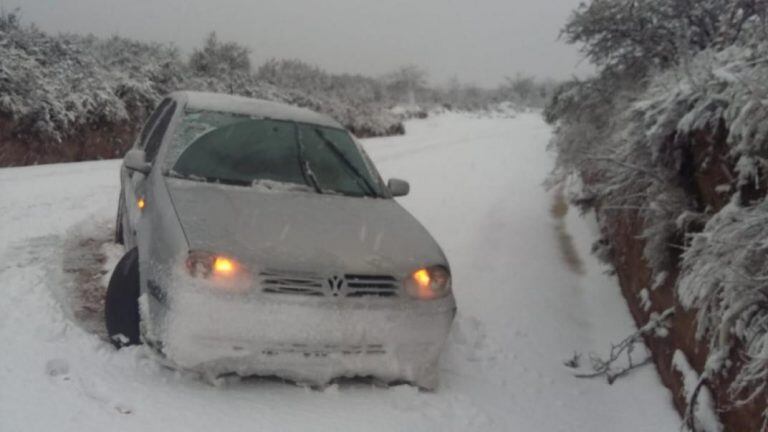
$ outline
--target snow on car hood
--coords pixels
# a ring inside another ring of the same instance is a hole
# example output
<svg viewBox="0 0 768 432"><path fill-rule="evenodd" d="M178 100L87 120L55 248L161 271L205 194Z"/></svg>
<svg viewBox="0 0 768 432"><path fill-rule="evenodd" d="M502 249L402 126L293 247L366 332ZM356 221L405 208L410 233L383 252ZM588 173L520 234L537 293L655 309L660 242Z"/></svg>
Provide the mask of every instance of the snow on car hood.
<svg viewBox="0 0 768 432"><path fill-rule="evenodd" d="M433 264L447 264L441 249L423 226L394 200L350 197L335 195L232 186L166 178L168 188L191 250L202 250L229 255L248 265L251 271L295 271L321 273L338 272L357 272L369 274L389 274L398 278L418 267Z"/></svg>

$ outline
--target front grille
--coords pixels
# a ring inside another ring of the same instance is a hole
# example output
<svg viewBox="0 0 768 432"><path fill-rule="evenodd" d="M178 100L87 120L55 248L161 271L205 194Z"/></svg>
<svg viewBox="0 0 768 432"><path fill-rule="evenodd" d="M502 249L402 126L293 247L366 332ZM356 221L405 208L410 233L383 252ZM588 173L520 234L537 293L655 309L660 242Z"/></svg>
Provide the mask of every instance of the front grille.
<svg viewBox="0 0 768 432"><path fill-rule="evenodd" d="M295 274L290 274L275 272L263 272L259 275L263 292L267 293L312 296L324 296L327 290L323 279L307 275Z"/></svg>
<svg viewBox="0 0 768 432"><path fill-rule="evenodd" d="M343 297L397 297L399 284L395 277L387 275L371 275L347 274L342 277L338 276L320 277L314 274L298 273L279 271L268 271L259 274L262 291L266 293L324 297L324 296Z"/></svg>
<svg viewBox="0 0 768 432"><path fill-rule="evenodd" d="M398 285L396 280L393 276L373 275L345 275L347 290L346 297L353 297L375 296L382 297L393 297L397 295Z"/></svg>

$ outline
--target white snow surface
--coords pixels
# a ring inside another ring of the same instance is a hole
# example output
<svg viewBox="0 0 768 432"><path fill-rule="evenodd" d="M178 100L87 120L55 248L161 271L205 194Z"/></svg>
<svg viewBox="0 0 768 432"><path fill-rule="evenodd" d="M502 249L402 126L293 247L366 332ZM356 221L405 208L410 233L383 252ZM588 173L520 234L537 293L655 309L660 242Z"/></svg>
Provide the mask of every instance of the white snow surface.
<svg viewBox="0 0 768 432"><path fill-rule="evenodd" d="M224 380L214 387L197 376L164 368L144 346L115 351L102 335L77 320L62 261L73 236L106 238L112 225L117 203L119 160L0 169L0 423L0 431L189 431L194 430L241 431L677 431L680 424L668 391L662 386L653 368L644 368L609 386L602 380L577 379L562 363L576 352L603 352L635 329L616 283L587 252L596 233L596 224L569 211L565 223L584 264L584 273L576 275L562 261L550 208L552 197L541 185L554 162L545 149L551 130L537 113L525 113L513 118L478 118L466 115L447 114L406 123L407 135L363 141L384 176L401 177L411 181L411 194L400 201L429 229L443 247L451 263L459 311L440 364L441 385L435 393L424 393L408 385L385 388L363 381L345 381L318 391L270 379ZM106 245L107 265L115 265L115 249Z"/></svg>

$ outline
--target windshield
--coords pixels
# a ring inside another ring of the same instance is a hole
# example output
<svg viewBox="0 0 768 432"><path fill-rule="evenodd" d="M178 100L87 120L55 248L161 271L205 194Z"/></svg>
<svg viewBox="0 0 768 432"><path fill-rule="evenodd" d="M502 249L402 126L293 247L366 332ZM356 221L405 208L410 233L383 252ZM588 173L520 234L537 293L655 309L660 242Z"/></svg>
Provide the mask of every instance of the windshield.
<svg viewBox="0 0 768 432"><path fill-rule="evenodd" d="M166 161L169 175L197 180L214 181L231 184L250 185L262 182L275 182L306 186L322 193L334 193L356 196L383 196L382 187L378 176L370 165L349 133L341 129L279 120L252 118L244 115L216 112L193 112L187 113L171 144Z"/></svg>

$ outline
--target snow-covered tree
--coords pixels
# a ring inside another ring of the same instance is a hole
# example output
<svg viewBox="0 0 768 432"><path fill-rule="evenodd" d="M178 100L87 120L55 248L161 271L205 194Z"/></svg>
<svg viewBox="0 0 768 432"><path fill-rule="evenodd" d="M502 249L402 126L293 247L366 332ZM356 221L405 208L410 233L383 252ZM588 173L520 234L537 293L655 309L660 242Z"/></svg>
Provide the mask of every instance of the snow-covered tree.
<svg viewBox="0 0 768 432"><path fill-rule="evenodd" d="M301 61L296 59L270 59L258 68L256 75L258 78L280 87L307 90L317 93L327 91L330 85L331 80L330 75L318 67Z"/></svg>
<svg viewBox="0 0 768 432"><path fill-rule="evenodd" d="M499 88L497 97L506 100L515 102L519 105L533 107L543 107L550 100L557 85L555 81L551 80L539 80L532 76L517 73L514 77L507 77Z"/></svg>
<svg viewBox="0 0 768 432"><path fill-rule="evenodd" d="M251 51L246 47L234 42L220 42L215 32L211 32L207 37L202 48L195 49L190 58L189 63L192 71L198 74L208 76L216 76L232 74L246 74L250 73L251 67L249 55Z"/></svg>
<svg viewBox="0 0 768 432"><path fill-rule="evenodd" d="M400 102L407 103L411 105L416 105L417 101L416 94L426 86L427 82L427 72L418 66L411 64L400 67L387 75L386 80L388 83L388 89L398 98L400 98Z"/></svg>

